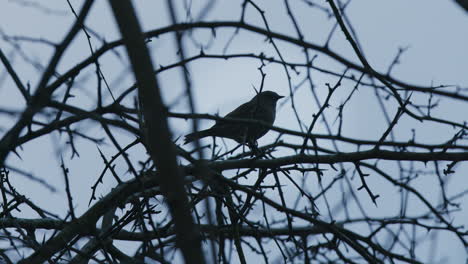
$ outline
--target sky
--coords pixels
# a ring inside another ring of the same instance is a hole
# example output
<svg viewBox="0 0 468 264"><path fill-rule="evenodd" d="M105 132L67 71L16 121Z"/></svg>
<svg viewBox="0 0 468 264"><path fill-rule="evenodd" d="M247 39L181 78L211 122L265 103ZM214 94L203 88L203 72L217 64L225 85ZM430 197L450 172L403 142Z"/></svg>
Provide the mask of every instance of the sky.
<svg viewBox="0 0 468 264"><path fill-rule="evenodd" d="M390 75L396 79L423 86L452 85L468 89L468 14L452 1L389 1L353 0L345 9L367 60L377 71L386 72L400 48L406 49ZM58 190L54 192L16 173L14 183L18 190L44 208L61 215L68 209L60 161L63 156L70 171L72 191L77 214L82 213L88 208L90 189L103 168L97 145L81 139L77 147L81 155L72 159L66 136L55 134L25 144L19 152L21 158L11 153L7 160L7 165L29 172L54 186ZM67 3L63 1L4 0L0 13L0 48L13 62L23 81L35 87L53 51L44 41L59 42L74 21ZM253 87L260 88L259 61L246 58L230 59L201 59L188 64L192 84L196 112L224 115L256 94ZM227 45L234 29L219 29L214 39L211 30L195 30L183 37L188 56L199 54L201 49L208 54L235 53L264 53L268 56L276 56L275 49L260 36L244 31L235 36L231 44ZM377 139L388 128L373 89L361 86L358 92L347 105L344 113L343 132L345 136L363 139ZM334 18L317 8L308 8L304 1L289 1L306 41L323 46L335 22ZM288 97L278 105L276 126L299 130L299 125L292 110L288 79L282 65L269 63L263 69L266 75L264 88ZM414 130L419 141L426 143L442 143L452 137L456 129L427 122L419 123L405 116L395 127L395 139L403 141L411 139ZM113 93L118 94L132 85L134 81L123 47L100 58L102 70ZM380 197L376 208L364 191L354 191L369 215L391 216L398 208L398 190L379 177L370 177L368 183ZM423 261L432 262L460 263L468 257L462 244L451 235L440 233L438 237L438 252L429 255L431 234L420 234L428 240L417 249ZM101 37L91 37L91 47L96 50L104 41L111 41L121 38L106 1L97 1L86 21L86 25ZM188 112L187 98L181 97L184 87L179 68L158 74L164 101L173 112ZM165 1L141 1L134 1L144 31L170 25ZM254 2L263 9L271 30L296 37L294 28L285 10L284 1L259 0ZM94 67L89 67L78 76L73 104L90 109L96 104ZM173 35L166 34L148 43L155 68L177 62L175 43ZM0 105L4 108L20 112L25 104L10 78L6 77L3 64L0 68ZM91 54L85 34L80 33L66 52L58 67L58 72L64 72ZM240 19L241 1L217 1L202 21L236 21ZM304 123L309 124L318 108L310 92L310 87L306 84L299 87L294 97L296 110ZM458 122L466 121L466 105L462 102L442 98L432 115ZM353 83L344 81L324 113L334 132L337 128L337 108L353 88ZM412 182L430 201L437 203L440 199L437 179L430 175ZM358 58L338 28L330 41L329 48L355 62ZM447 185L450 195L466 190L467 163L460 163ZM322 103L327 95L327 83L334 85L338 79L312 70L312 78L318 95ZM208 1L176 1L179 22L188 21L183 3L191 5L192 18L197 16ZM303 51L285 42L276 41L285 60L304 63ZM345 68L319 52L311 51L311 56L317 55L313 65L343 73ZM178 119L169 119L174 139L191 132L191 122ZM451 214L454 224L463 224L468 218L468 198L460 198L461 210ZM246 23L264 27L262 17L250 7L246 13ZM86 123L76 127L92 135L102 135L102 129L94 123ZM14 119L0 113L0 136L11 127ZM32 37L35 41L21 40L21 52L5 36ZM109 176L97 190L103 195L116 185ZM293 86L300 84L305 75L304 69L299 69L299 74L292 73L291 82ZM260 145L271 143L279 135L275 131L258 140ZM286 196L294 200L297 196L294 187L284 180ZM108 158L116 153L110 144L98 147ZM409 206L410 213L421 213L421 205L413 199ZM144 149L138 146L129 153L137 159L145 156ZM384 103L392 117L397 110L397 105L390 100ZM120 141L129 143L134 140L132 136L118 130ZM332 204L340 205L341 193L327 197ZM341 151L356 151L355 145L339 144ZM395 163L383 162L389 172L397 174ZM322 121L314 129L314 133L327 133L324 125ZM413 95L414 102L427 102L429 96ZM212 125L212 121L202 120L198 124L202 130ZM315 180L307 182L310 192L318 191ZM337 206L333 217L341 218L345 210ZM33 212L24 209L20 217L33 217ZM118 171L125 173L126 166L122 162L116 166ZM69 1L77 11L82 1ZM327 183L337 174L329 169ZM285 136L287 142L300 142L297 138ZM351 179L356 190L359 185L358 178ZM263 213L255 208L254 213L261 219ZM327 7L326 1L313 1L322 6ZM319 145L331 147L329 143L319 140ZM289 155L291 152L277 152L276 156ZM104 102L111 102L111 97L107 92ZM299 181L303 180L301 175L293 175ZM228 140L227 145L234 147L235 143ZM244 183L251 183L256 179L246 179ZM349 210L358 210L351 203ZM248 254L255 261L256 255ZM364 227L356 226L356 231Z"/></svg>

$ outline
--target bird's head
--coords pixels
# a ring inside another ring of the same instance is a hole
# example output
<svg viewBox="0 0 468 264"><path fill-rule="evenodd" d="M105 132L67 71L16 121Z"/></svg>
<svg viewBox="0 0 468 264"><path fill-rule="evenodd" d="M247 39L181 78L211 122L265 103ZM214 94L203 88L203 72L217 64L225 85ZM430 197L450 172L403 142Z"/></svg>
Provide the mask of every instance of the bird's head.
<svg viewBox="0 0 468 264"><path fill-rule="evenodd" d="M265 91L256 95L253 99L253 100L257 100L263 102L261 103L270 104L276 105L276 102L280 99L284 97L285 96L281 96L276 93L272 91Z"/></svg>

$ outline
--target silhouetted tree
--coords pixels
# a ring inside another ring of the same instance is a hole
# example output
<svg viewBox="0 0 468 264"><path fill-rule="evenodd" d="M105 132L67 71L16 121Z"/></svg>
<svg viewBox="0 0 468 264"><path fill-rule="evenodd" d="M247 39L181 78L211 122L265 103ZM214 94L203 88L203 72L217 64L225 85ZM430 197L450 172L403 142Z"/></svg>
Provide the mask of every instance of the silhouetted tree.
<svg viewBox="0 0 468 264"><path fill-rule="evenodd" d="M24 35L2 28L0 85L2 94L0 151L2 200L0 224L2 239L0 255L5 263L172 263L176 262L195 263L421 263L450 253L438 251L438 244L446 241L440 234L450 234L454 244L467 248L468 233L456 212L466 210L459 201L468 193L467 185L447 188L452 179L458 183L466 170L468 155L466 115L467 90L453 83L425 86L403 81L393 75L407 48L400 49L386 70L376 68L366 55L347 11L352 1L213 1L166 1L149 8L144 1L108 1L108 7L97 1L87 0L79 4L68 2L68 12L59 11L41 2L10 1L26 15L31 9L54 21L73 20L67 31L58 35L54 28L47 29L51 36ZM225 79L218 69L219 65L233 65L232 71L223 74L244 78L238 70L244 67L256 67L255 80L249 80L257 91L273 90L285 96L280 103L275 126L246 119L222 119L218 115L197 110L199 106L218 106L231 101L239 104L256 93L250 87L243 89ZM200 120L263 125L271 130L259 145L240 145L233 141L215 138L184 145L179 136L206 128ZM202 88L197 83L204 70L214 87ZM314 30L317 26L310 21L323 20L324 35ZM103 31L116 30L118 39L109 41ZM214 98L215 90L225 96L225 102ZM239 10L229 10L235 2ZM98 23L113 23L103 28ZM94 182L79 179L89 176Z"/></svg>

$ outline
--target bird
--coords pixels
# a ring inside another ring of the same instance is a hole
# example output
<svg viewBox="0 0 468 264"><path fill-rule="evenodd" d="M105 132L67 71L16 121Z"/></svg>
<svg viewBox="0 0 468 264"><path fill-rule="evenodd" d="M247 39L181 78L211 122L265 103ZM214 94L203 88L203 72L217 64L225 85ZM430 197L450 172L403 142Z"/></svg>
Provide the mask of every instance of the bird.
<svg viewBox="0 0 468 264"><path fill-rule="evenodd" d="M204 130L194 132L185 136L185 141L184 145L197 139L211 136L218 137L222 137L232 139L241 144L249 144L256 143L256 140L265 135L271 128L257 124L252 124L236 122L229 122L221 120L218 120L211 128ZM254 121L260 121L272 126L276 116L276 105L278 100L284 97L272 91L264 91L259 93L246 103L241 105L227 115L223 118L248 119Z"/></svg>

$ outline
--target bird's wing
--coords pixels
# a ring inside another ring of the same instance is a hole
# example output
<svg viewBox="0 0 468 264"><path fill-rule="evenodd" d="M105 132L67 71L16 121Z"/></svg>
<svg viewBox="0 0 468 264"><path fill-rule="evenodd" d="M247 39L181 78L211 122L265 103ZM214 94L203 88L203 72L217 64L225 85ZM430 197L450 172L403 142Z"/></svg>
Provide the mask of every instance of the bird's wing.
<svg viewBox="0 0 468 264"><path fill-rule="evenodd" d="M255 105L250 102L248 102L241 105L234 110L229 113L224 117L227 118L251 118L254 116L252 116L254 112L256 109Z"/></svg>
<svg viewBox="0 0 468 264"><path fill-rule="evenodd" d="M210 129L211 132L212 130L212 134L217 136L229 138L233 139L239 142L244 141L244 136L247 127L243 124L228 122L222 120L218 120ZM223 117L226 118L252 118L252 112L254 107L250 103L252 102L248 102L241 105Z"/></svg>
<svg viewBox="0 0 468 264"><path fill-rule="evenodd" d="M226 118L251 118L252 116L253 106L252 108L251 102L248 102L241 105L223 117ZM220 120L214 124L212 128L219 129L219 128L228 129L232 129L239 126L240 125L234 124L231 122L227 122Z"/></svg>

